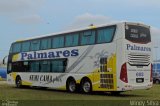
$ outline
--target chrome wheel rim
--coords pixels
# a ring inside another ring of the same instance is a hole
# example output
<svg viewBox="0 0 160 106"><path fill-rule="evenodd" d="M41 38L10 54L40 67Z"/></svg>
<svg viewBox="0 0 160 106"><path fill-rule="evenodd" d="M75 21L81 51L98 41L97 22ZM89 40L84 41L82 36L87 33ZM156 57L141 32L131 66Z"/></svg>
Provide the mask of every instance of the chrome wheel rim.
<svg viewBox="0 0 160 106"><path fill-rule="evenodd" d="M74 83L73 81L69 83L69 88L70 92L74 92L76 88L76 86L75 81Z"/></svg>
<svg viewBox="0 0 160 106"><path fill-rule="evenodd" d="M86 82L83 84L83 88L84 92L88 93L89 91L90 93L91 85L89 82Z"/></svg>
<svg viewBox="0 0 160 106"><path fill-rule="evenodd" d="M18 88L19 87L21 86L21 80L19 78L16 84Z"/></svg>
<svg viewBox="0 0 160 106"><path fill-rule="evenodd" d="M159 84L159 81L157 79L155 83L158 84Z"/></svg>

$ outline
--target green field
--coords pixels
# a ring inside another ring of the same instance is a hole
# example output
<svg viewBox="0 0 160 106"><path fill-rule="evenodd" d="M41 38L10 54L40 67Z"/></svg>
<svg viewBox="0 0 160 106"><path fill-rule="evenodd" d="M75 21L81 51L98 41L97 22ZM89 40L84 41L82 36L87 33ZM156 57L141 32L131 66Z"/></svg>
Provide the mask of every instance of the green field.
<svg viewBox="0 0 160 106"><path fill-rule="evenodd" d="M125 100L160 100L160 85L155 85L149 90L141 90L129 91L125 92L118 96L115 96L108 93L105 93L95 92L91 94L87 94L73 93L69 93L65 91L59 91L51 89L46 89L46 90L35 88L24 88L18 89L20 88L15 88L15 86L11 86L4 83L1 83L0 86L0 100L56 100L69 100L67 101L73 100L77 101L86 100L96 101L101 100L105 101L106 99L107 101L114 100L118 101Z"/></svg>

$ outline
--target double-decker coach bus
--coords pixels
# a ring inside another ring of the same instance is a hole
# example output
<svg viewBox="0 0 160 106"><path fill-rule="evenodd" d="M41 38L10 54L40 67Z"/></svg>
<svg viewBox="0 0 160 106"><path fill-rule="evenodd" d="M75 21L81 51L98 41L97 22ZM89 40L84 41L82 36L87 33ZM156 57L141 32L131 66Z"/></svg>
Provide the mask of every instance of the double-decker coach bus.
<svg viewBox="0 0 160 106"><path fill-rule="evenodd" d="M23 40L12 43L10 50L8 59L7 80L9 84L14 84L18 87L21 87L25 85L29 86L48 87L55 88L53 89L67 90L70 92L74 92L78 89L85 93L93 91L99 91L118 92L139 89L148 89L152 87L152 67L151 42L150 27L146 25L140 23L124 22L119 22L121 23L107 25L97 26L92 26L84 29L76 30L60 33L47 35Z"/></svg>

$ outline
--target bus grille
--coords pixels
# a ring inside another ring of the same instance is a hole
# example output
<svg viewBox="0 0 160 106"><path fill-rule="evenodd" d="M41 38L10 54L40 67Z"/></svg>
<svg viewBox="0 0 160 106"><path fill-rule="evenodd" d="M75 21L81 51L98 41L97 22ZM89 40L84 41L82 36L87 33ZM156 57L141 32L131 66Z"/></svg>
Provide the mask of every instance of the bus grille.
<svg viewBox="0 0 160 106"><path fill-rule="evenodd" d="M129 54L128 55L128 61L131 66L148 66L150 63L150 55L144 54L135 53L131 53Z"/></svg>

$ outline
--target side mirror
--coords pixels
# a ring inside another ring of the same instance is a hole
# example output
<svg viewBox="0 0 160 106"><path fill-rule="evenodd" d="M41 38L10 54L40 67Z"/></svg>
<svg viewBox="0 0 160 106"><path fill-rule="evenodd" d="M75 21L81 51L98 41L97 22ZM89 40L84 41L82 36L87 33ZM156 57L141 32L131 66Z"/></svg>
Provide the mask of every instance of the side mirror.
<svg viewBox="0 0 160 106"><path fill-rule="evenodd" d="M9 56L5 56L3 59L3 65L7 65L8 57Z"/></svg>

